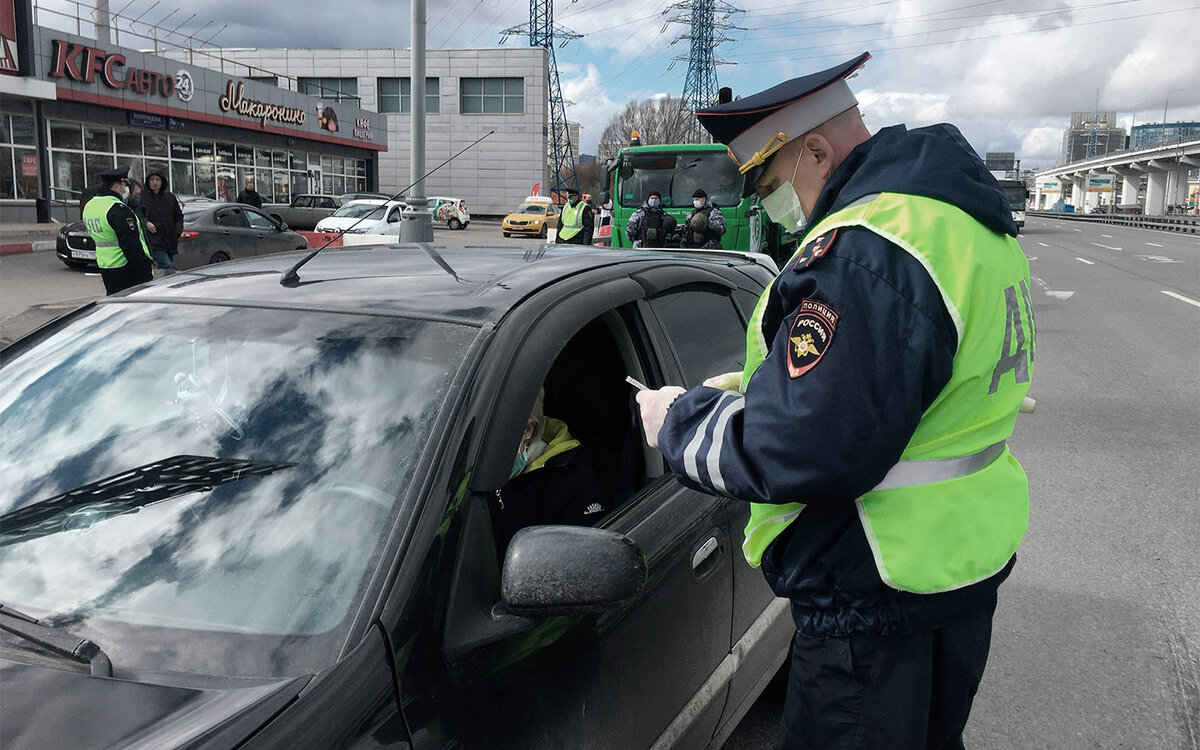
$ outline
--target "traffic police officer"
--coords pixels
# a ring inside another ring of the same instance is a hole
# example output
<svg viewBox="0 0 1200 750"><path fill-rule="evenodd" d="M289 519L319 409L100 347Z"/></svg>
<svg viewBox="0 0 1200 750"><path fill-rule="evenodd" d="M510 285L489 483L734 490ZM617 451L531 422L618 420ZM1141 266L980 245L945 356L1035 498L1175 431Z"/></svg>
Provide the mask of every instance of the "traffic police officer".
<svg viewBox="0 0 1200 750"><path fill-rule="evenodd" d="M902 124L868 133L846 80L871 57L866 53L838 66L696 114L717 141L725 143L771 219L798 237L798 250L760 299L748 324L746 367L687 391L673 386L638 394L647 441L658 446L677 477L688 486L752 502L742 551L780 596L788 598L797 628L780 741L781 748L958 748L987 657L997 588L1009 574L1029 518L1026 474L1005 444L1031 380L1034 351L1029 272L1003 192L957 129L945 124L908 131Z"/></svg>
<svg viewBox="0 0 1200 750"><path fill-rule="evenodd" d="M594 220L590 206L581 200L581 196L578 190L568 189L568 203L563 207L561 215L561 225L556 234L556 242L564 244L584 244L584 239L591 236Z"/></svg>
<svg viewBox="0 0 1200 750"><path fill-rule="evenodd" d="M151 255L137 216L124 202L128 189L125 185L129 167L122 166L99 173L105 189L88 201L83 211L83 219L95 244L98 264L107 294L112 294L152 279Z"/></svg>

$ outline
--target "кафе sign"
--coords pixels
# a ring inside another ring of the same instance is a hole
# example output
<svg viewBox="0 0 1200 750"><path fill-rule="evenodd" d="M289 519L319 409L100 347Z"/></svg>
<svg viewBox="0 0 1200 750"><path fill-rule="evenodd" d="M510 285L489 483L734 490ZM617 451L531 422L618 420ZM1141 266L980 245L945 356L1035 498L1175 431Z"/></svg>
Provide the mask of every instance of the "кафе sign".
<svg viewBox="0 0 1200 750"><path fill-rule="evenodd" d="M60 40L53 40L54 53L50 76L93 84L98 74L101 81L110 88L169 98L177 94L182 101L190 100L194 91L190 74L185 70L180 70L174 75L144 69L130 68L120 75L119 70L125 67L127 58L123 54L107 52L101 48Z"/></svg>

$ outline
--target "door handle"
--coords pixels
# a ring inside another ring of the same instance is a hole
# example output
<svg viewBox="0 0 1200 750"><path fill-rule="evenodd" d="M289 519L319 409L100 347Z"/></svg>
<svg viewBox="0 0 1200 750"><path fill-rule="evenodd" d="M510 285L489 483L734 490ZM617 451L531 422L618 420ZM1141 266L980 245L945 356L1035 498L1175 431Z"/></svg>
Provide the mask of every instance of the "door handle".
<svg viewBox="0 0 1200 750"><path fill-rule="evenodd" d="M720 557L720 544L716 536L709 536L693 554L692 561L693 572L699 577L706 575L713 568Z"/></svg>

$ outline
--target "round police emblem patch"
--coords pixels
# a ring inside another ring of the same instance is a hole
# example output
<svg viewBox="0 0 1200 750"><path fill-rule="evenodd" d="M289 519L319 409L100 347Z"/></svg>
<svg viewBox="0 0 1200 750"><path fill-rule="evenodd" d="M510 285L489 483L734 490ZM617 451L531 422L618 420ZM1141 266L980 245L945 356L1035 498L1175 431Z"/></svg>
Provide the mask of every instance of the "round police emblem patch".
<svg viewBox="0 0 1200 750"><path fill-rule="evenodd" d="M789 332L787 364L789 375L792 379L798 378L813 368L829 349L837 323L838 316L830 307L814 300L808 299L801 302L800 310L793 322Z"/></svg>

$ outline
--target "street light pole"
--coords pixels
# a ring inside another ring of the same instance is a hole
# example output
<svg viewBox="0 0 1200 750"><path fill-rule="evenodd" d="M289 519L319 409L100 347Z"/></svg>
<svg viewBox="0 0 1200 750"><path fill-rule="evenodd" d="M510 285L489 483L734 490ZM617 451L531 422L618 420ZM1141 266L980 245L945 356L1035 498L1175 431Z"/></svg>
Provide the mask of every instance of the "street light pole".
<svg viewBox="0 0 1200 750"><path fill-rule="evenodd" d="M432 218L429 212L423 179L425 170L425 76L426 0L411 0L410 122L411 126L410 155L410 171L411 195L405 198L408 206L403 212L399 239L403 242L433 242Z"/></svg>

